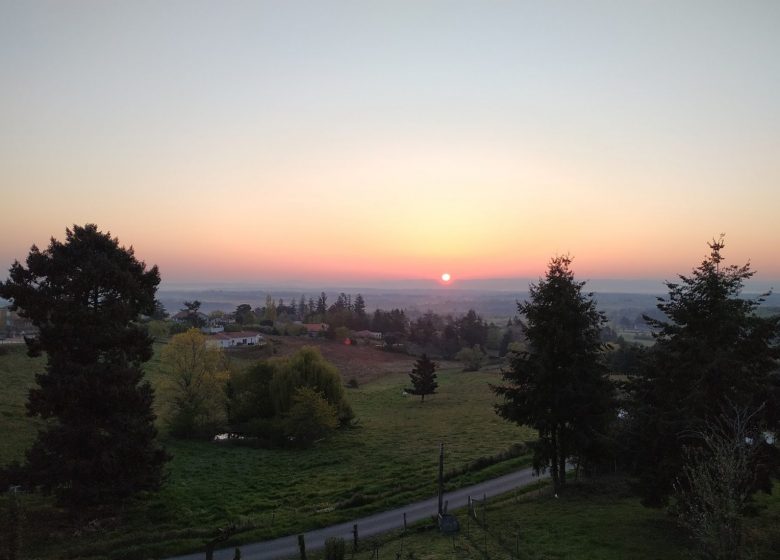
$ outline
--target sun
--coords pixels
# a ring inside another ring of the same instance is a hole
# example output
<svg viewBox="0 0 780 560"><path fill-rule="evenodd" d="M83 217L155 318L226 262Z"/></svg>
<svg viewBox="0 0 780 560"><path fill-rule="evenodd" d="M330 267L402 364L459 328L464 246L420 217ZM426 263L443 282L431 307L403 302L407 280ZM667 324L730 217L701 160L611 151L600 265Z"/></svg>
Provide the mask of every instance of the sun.
<svg viewBox="0 0 780 560"><path fill-rule="evenodd" d="M442 282L447 283L449 283L451 279L451 275L450 274L445 272L445 273L442 274L441 277Z"/></svg>

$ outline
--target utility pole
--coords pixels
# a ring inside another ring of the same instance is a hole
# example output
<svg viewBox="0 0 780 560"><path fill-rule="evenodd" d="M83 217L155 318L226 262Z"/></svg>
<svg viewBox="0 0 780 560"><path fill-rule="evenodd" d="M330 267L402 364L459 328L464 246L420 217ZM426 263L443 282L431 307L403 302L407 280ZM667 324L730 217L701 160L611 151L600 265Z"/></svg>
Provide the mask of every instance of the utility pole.
<svg viewBox="0 0 780 560"><path fill-rule="evenodd" d="M439 463L438 480L438 514L440 517L443 513L443 478L444 456L444 444L441 442L440 447Z"/></svg>

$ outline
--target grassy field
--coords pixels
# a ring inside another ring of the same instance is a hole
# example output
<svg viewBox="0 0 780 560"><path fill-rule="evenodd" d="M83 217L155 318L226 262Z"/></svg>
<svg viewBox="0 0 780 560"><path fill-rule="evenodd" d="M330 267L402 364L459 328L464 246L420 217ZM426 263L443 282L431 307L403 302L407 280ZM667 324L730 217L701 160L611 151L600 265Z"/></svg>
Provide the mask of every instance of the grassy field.
<svg viewBox="0 0 780 560"><path fill-rule="evenodd" d="M311 529L434 495L439 442L446 444L446 472L467 471L449 477L448 486L455 487L485 479L525 465L529 458L521 456L469 472L466 467L477 459L503 453L511 444L531 439L534 433L502 421L492 412L493 397L486 383L500 380L497 369L467 374L449 363L439 372L440 391L422 402L401 392L408 383L409 358L366 348L355 354L345 347L323 343L323 353L362 381L359 388L347 391L359 424L308 450L265 450L226 444L162 440L173 457L166 486L158 493L141 497L120 511L73 519L39 495L22 495L25 516L21 558L151 558L204 549L204 543L216 535L218 528L236 522L242 530L223 546L235 545ZM487 509L488 533L462 512L457 512L463 530L455 537L444 537L423 525L405 534L385 535L376 541L383 558L401 558L644 559L682 559L691 553L683 536L663 511L645 509L627 492L623 480L580 483L556 500L544 489L492 500ZM21 346L0 357L0 372L5 390L0 395L0 464L19 458L34 436L37 423L23 416L26 394L44 361L27 359ZM773 496L757 498L763 514L749 520L749 542L757 558L773 558L771 551L780 549L780 488ZM156 346L155 358L147 364L147 376L156 387L164 385L166 374L158 360L161 345ZM240 367L275 350L248 349L230 354L233 367ZM354 558L371 558L373 541L366 541ZM282 356L298 347L281 341L274 353ZM0 498L0 528L6 524L6 498ZM164 413L164 398L155 405Z"/></svg>
<svg viewBox="0 0 780 560"><path fill-rule="evenodd" d="M500 420L492 411L493 396L486 383L500 380L497 371L464 373L450 366L439 373L440 391L422 403L415 397L403 396L402 388L408 385L407 371L387 372L387 354L371 350L380 366L373 382L367 372L359 389L347 390L358 420L357 427L341 432L310 450L268 450L205 442L163 441L174 458L169 467L169 479L160 493L143 497L118 514L98 519L73 520L39 496L24 496L27 519L25 531L26 557L55 558L108 558L148 557L197 550L223 526L235 521L245 528L233 541L248 542L330 524L434 494L439 442L446 445L446 471L462 469L472 461L505 451L511 444L533 438L532 432ZM5 390L1 403L3 433L12 433L2 447L2 462L18 458L34 436L34 426L23 415L23 403L35 371L43 366L41 360L29 360L21 347L0 358ZM447 481L453 487L506 472L528 462L521 456L476 472L468 472ZM164 382L165 374L156 358L147 365L148 377L156 387ZM258 356L233 354L234 365L239 366ZM371 359L364 359L362 366L365 370L373 368Z"/></svg>
<svg viewBox="0 0 780 560"><path fill-rule="evenodd" d="M27 417L25 404L28 391L35 385L34 372L42 370L45 364L45 358L30 359L26 354L24 346L18 345L2 345L0 349L0 380L2 387L0 394L0 432L2 436L0 440L0 466L14 459L21 459L25 448L34 440L38 427L42 424Z"/></svg>
<svg viewBox="0 0 780 560"><path fill-rule="evenodd" d="M519 496L507 495L489 501L484 518L481 507L476 509L477 520L468 516L465 508L454 512L460 523L460 532L453 536L441 535L432 521L418 524L405 532L401 531L362 541L357 552L352 554L352 543L347 543L348 557L360 560L370 560L377 549L380 558L397 558L423 560L482 560L486 558L501 560L681 560L691 558L694 551L691 543L665 511L645 508L627 490L626 482L619 478L608 478L595 481L584 481L574 484L558 498L552 496L547 486L528 490ZM747 519L747 549L754 560L770 560L776 558L780 545L780 484L771 496L759 495L756 501L762 515ZM321 560L323 554L308 555L311 560Z"/></svg>

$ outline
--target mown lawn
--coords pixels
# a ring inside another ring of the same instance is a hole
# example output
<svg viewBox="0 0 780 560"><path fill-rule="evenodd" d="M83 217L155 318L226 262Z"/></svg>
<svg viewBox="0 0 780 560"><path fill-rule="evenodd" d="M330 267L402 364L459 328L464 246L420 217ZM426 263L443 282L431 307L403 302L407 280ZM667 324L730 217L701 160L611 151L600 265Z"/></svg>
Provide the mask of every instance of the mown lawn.
<svg viewBox="0 0 780 560"><path fill-rule="evenodd" d="M487 383L500 381L498 372L465 373L453 368L439 372L440 391L422 403L416 397L403 396L402 389L409 383L406 372L385 375L347 393L358 420L357 427L344 431L308 450L268 450L205 442L163 441L174 458L170 464L168 481L159 493L143 497L120 512L74 520L39 496L23 496L27 519L24 530L24 557L55 558L145 558L197 550L223 526L236 522L244 529L230 542L248 542L326 525L436 494L435 489L439 442L446 445L446 470L461 469L470 462L502 452L512 444L533 438L532 432L500 420L492 411L494 399ZM23 414L23 404L35 370L42 368L42 361L29 361L22 348L0 357L4 384L2 432L15 434L2 446L2 462L22 457L24 448L34 438L35 427ZM452 478L447 484L457 486L504 472L527 462L522 456L477 472ZM158 387L166 378L156 358L147 365L148 379ZM164 412L162 401L157 410Z"/></svg>

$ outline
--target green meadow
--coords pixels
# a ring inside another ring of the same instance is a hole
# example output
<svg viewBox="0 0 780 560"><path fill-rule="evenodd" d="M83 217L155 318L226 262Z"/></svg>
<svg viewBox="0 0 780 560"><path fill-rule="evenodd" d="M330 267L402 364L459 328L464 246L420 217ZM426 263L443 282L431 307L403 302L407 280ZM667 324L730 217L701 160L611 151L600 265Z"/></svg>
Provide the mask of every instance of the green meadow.
<svg viewBox="0 0 780 560"><path fill-rule="evenodd" d="M445 444L447 486L454 488L496 476L529 464L528 454L507 451L515 444L533 439L533 431L504 422L493 413L494 398L487 384L500 381L499 369L464 374L458 367L446 367L439 372L439 391L424 402L402 393L409 380L406 371L385 372L346 392L357 416L357 424L310 449L267 450L229 443L178 441L165 437L165 423L160 420L161 440L173 457L168 467L168 481L159 493L143 495L118 511L102 511L75 519L41 495L23 495L22 557L43 559L152 558L202 550L221 528L234 523L239 531L221 546L235 546L336 523L435 495L439 443ZM489 501L486 513L487 530L462 510L457 512L462 531L454 537L440 535L429 523L362 542L354 558L372 558L375 544L382 558L447 559L681 559L691 557L690 545L665 511L643 508L620 477L576 483L557 499L543 486ZM0 356L0 376L5 390L0 395L0 463L22 458L40 423L24 416L24 401L44 360L28 358L19 346ZM771 496L757 497L759 515L748 520L749 544L755 558L771 558L780 547L780 488ZM157 344L155 358L146 365L148 379L158 388L164 387L166 375L157 358L162 345ZM231 356L233 367L244 367L258 356L236 353ZM0 498L0 527L7 526L7 498ZM156 409L165 415L165 392L160 390Z"/></svg>
<svg viewBox="0 0 780 560"><path fill-rule="evenodd" d="M534 438L532 431L504 422L492 412L493 397L487 383L500 381L497 370L464 374L457 368L446 368L439 372L439 391L423 403L416 397L403 395L403 388L409 384L406 372L384 375L347 393L356 414L356 425L309 449L266 450L230 443L167 440L163 421L160 425L164 445L174 458L169 465L168 481L160 492L140 497L120 512L94 519L71 519L48 499L33 495L23 497L27 517L24 539L27 555L43 558L152 557L198 550L223 527L234 522L242 528L230 542L251 542L317 527L435 495L439 443L445 443L449 487L456 487L501 474L529 463L526 455L492 464L491 458L506 452L513 444ZM35 372L43 366L43 360L26 358L23 348L15 348L0 358L0 373L7 389L0 398L3 432L12 435L4 439L0 459L3 463L23 457L24 450L34 438L36 424L24 416L24 403ZM156 357L146 365L148 378L157 387L163 387L166 375ZM476 460L487 466L474 472L468 466ZM164 398L159 398L158 411L165 414ZM240 356L232 361L235 367L243 365Z"/></svg>

